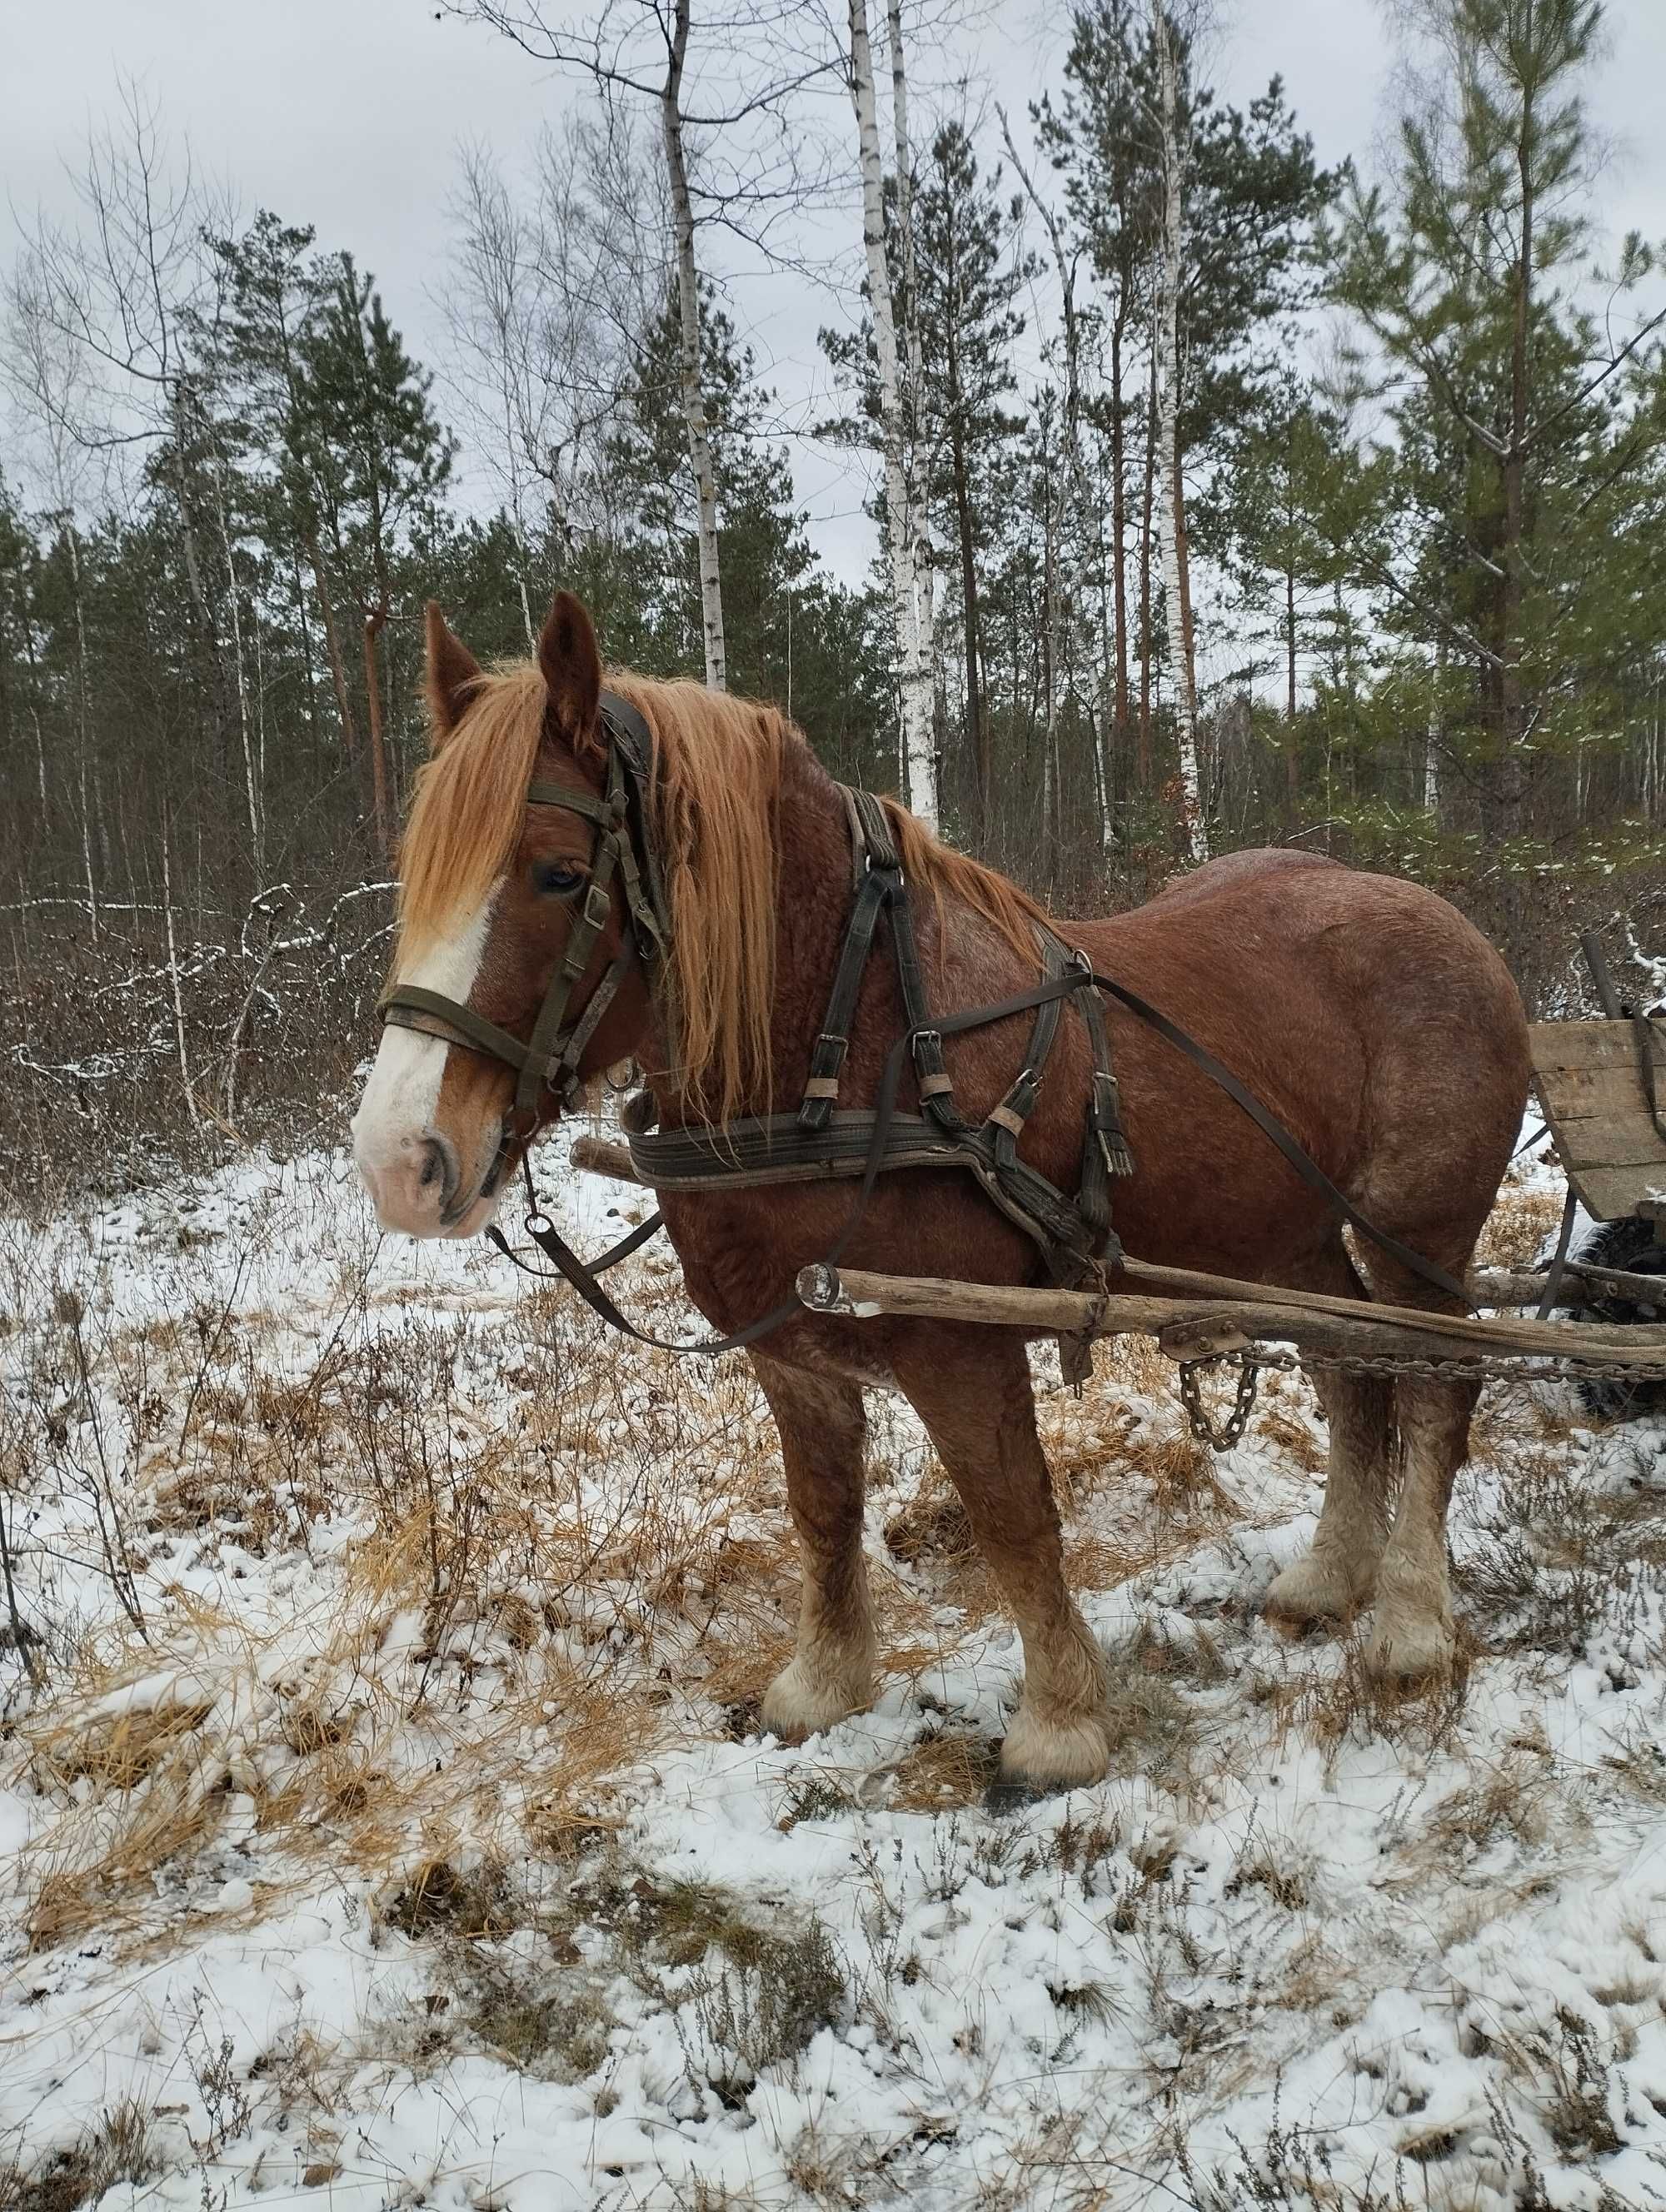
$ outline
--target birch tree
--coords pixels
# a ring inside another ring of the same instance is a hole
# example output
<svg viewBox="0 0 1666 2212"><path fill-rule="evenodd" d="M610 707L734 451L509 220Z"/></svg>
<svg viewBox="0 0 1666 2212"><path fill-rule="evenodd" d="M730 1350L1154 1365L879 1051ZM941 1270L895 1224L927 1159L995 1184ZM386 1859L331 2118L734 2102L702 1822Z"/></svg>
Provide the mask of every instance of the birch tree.
<svg viewBox="0 0 1666 2212"><path fill-rule="evenodd" d="M581 116L563 132L542 134L532 191L523 200L483 149L465 149L450 210L454 240L443 307L453 341L448 380L503 495L522 559L515 586L529 643L540 617L528 580L534 541L547 528L569 559L584 537L606 526L610 507L608 441L664 302L656 241L668 232L668 206L629 118Z"/></svg>
<svg viewBox="0 0 1666 2212"><path fill-rule="evenodd" d="M607 100L648 106L657 118L670 205L672 260L679 313L681 403L699 515L699 562L707 684L721 690L727 681L716 476L702 344L702 270L696 248L699 228L716 222L766 246L800 196L800 146L787 124L795 94L826 72L825 59L806 55L787 33L795 22L793 0L770 0L702 23L701 85L696 89L690 52L690 0L607 0L590 27L571 27L549 19L538 0L447 0L447 12L488 24L534 57L587 76ZM712 174L697 177L692 154L697 139Z"/></svg>
<svg viewBox="0 0 1666 2212"><path fill-rule="evenodd" d="M894 301L885 237L883 169L866 0L848 0L849 83L857 129L862 204L863 243L878 368L886 501L885 516L901 719L901 749L908 801L915 814L934 830L939 818L937 766L932 726L932 665L929 638L922 638L919 593L919 545L907 464L907 437ZM894 82L901 72L900 51L893 70Z"/></svg>
<svg viewBox="0 0 1666 2212"><path fill-rule="evenodd" d="M1177 758L1177 825L1184 856L1195 863L1209 858L1209 839L1201 787L1188 540L1179 431L1181 398L1180 295L1185 252L1185 202L1189 163L1188 135L1181 115L1179 35L1169 9L1159 3L1153 12L1158 52L1162 216L1153 339L1161 488L1158 499L1159 535L1168 617Z"/></svg>

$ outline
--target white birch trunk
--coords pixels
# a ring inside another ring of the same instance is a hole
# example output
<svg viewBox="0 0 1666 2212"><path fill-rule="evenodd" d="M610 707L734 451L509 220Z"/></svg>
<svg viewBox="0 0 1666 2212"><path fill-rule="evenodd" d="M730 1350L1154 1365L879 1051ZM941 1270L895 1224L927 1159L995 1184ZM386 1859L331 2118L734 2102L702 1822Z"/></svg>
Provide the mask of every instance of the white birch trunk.
<svg viewBox="0 0 1666 2212"><path fill-rule="evenodd" d="M699 571L708 688L721 692L727 689L727 659L721 583L714 465L702 388L698 281L694 249L694 222L683 141L680 90L689 33L690 0L678 0L667 75L661 99L662 136L672 205L681 331L681 396L697 498Z"/></svg>
<svg viewBox="0 0 1666 2212"><path fill-rule="evenodd" d="M1184 631L1184 586L1182 571L1183 515L1178 444L1180 390L1178 308L1183 245L1184 150L1181 143L1178 112L1178 65L1174 30L1165 9L1156 9L1160 80L1163 166L1163 222L1155 336L1158 388L1158 433L1163 484L1161 545L1172 669L1179 770L1180 823L1187 856L1195 862L1208 859L1208 841L1201 800L1193 671Z"/></svg>
<svg viewBox="0 0 1666 2212"><path fill-rule="evenodd" d="M1438 648L1434 665L1424 756L1423 803L1425 809L1438 820L1440 798L1439 747L1442 723L1444 652Z"/></svg>
<svg viewBox="0 0 1666 2212"><path fill-rule="evenodd" d="M931 704L934 708L938 672L934 556L927 501L917 480L923 371L913 208L913 167L901 0L887 0L887 24L891 64L897 185L897 213L904 287L903 336L907 365L904 415L904 468L909 498L915 598L915 647Z"/></svg>
<svg viewBox="0 0 1666 2212"><path fill-rule="evenodd" d="M857 122L863 202L863 236L879 374L887 507L887 533L902 716L902 744L909 805L926 827L936 830L939 815L935 756L932 744L930 647L922 653L919 562L905 465L906 442L893 301L885 246L882 167L866 0L848 0L852 96Z"/></svg>

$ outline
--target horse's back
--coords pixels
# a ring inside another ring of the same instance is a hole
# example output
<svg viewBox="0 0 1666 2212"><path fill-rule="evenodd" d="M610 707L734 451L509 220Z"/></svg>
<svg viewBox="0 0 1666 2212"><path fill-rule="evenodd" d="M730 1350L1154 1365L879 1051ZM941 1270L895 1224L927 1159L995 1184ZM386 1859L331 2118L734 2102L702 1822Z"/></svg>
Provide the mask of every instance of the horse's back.
<svg viewBox="0 0 1666 2212"><path fill-rule="evenodd" d="M1324 872L1345 874L1353 872L1329 857L1286 848L1250 848L1221 855L1163 886L1146 904L1172 908L1207 900L1251 883L1299 872Z"/></svg>

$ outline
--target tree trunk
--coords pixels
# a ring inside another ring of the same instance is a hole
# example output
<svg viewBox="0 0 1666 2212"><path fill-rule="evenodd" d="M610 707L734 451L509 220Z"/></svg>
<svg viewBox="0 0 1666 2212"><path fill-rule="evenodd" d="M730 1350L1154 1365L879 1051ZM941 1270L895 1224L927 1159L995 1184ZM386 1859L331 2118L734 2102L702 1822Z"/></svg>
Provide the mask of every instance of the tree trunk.
<svg viewBox="0 0 1666 2212"><path fill-rule="evenodd" d="M1178 64L1174 28L1164 9L1156 12L1161 90L1163 138L1163 232L1160 259L1156 348L1158 356L1159 436L1164 485L1163 556L1169 611L1178 766L1177 826L1185 858L1197 862L1208 858L1208 842L1201 801L1190 624L1189 582L1179 440L1180 383L1178 311L1183 236L1184 150L1181 142L1178 108Z"/></svg>
<svg viewBox="0 0 1666 2212"><path fill-rule="evenodd" d="M210 713L222 770L227 750L222 678L216 625L203 581L190 506L185 452L185 419L186 390L184 380L173 379L170 398L173 422L172 453L174 468L174 487L181 536L180 539L189 594L195 611L208 659Z"/></svg>
<svg viewBox="0 0 1666 2212"><path fill-rule="evenodd" d="M1145 460L1141 510L1140 574L1140 671L1138 757L1139 778L1142 793L1150 792L1154 780L1152 715L1152 547L1158 448L1156 392L1157 348L1152 345L1146 411Z"/></svg>
<svg viewBox="0 0 1666 2212"><path fill-rule="evenodd" d="M849 0L851 89L858 130L863 198L863 236L879 375L886 493L886 518L909 803L925 824L934 831L939 817L936 763L932 739L930 653L921 650L917 551L905 465L906 442L892 295L885 243L882 170L866 0Z"/></svg>
<svg viewBox="0 0 1666 2212"><path fill-rule="evenodd" d="M393 845L378 650L380 637L388 618L389 605L385 598L365 616L362 627L363 652L374 827L379 857L385 862L392 859Z"/></svg>
<svg viewBox="0 0 1666 2212"><path fill-rule="evenodd" d="M959 381L959 364L955 322L951 314L945 331L945 391L949 419L951 460L963 594L967 744L973 764L980 838L987 842L991 831L992 764L989 735L982 713L978 657L978 604L973 522Z"/></svg>
<svg viewBox="0 0 1666 2212"><path fill-rule="evenodd" d="M888 0L887 16L897 168L897 220L903 291L900 357L906 359L906 382L902 393L904 428L904 464L913 531L912 550L915 584L916 649L933 702L938 688L935 573L929 506L923 489L915 481L923 376L915 244L913 228L914 183L901 0ZM933 743L933 759L939 757L939 747Z"/></svg>
<svg viewBox="0 0 1666 2212"><path fill-rule="evenodd" d="M1126 509L1124 438L1124 406L1122 391L1122 346L1125 312L1120 299L1111 335L1111 516L1115 672L1113 729L1116 744L1125 743L1129 716L1126 587L1124 560Z"/></svg>
<svg viewBox="0 0 1666 2212"><path fill-rule="evenodd" d="M171 830L165 821L161 838L161 851L165 932L177 1051L187 1111L193 1127L200 1122L188 1059L185 1022L172 898L170 853Z"/></svg>
<svg viewBox="0 0 1666 2212"><path fill-rule="evenodd" d="M315 527L308 527L303 538L312 570L324 629L341 728L344 748L350 757L357 753L357 740L340 640Z"/></svg>
<svg viewBox="0 0 1666 2212"><path fill-rule="evenodd" d="M99 915L95 876L92 851L91 799L89 795L89 776L90 721L88 652L77 532L72 517L66 525L77 642L77 693L78 775L81 836L91 938L95 945L99 936Z"/></svg>
<svg viewBox="0 0 1666 2212"><path fill-rule="evenodd" d="M702 386L698 278L694 250L694 225L683 140L680 94L690 27L690 0L677 0L666 78L661 97L662 136L673 211L680 322L681 398L697 498L699 571L708 688L721 692L727 689L727 655L721 581L714 464Z"/></svg>
<svg viewBox="0 0 1666 2212"><path fill-rule="evenodd" d="M215 481L216 514L226 568L234 647L234 664L252 855L258 883L264 884L265 868L260 792L258 788L250 718L247 680L244 653L238 582L226 500L223 462L216 461Z"/></svg>
<svg viewBox="0 0 1666 2212"><path fill-rule="evenodd" d="M1046 228L1060 289L1065 360L1064 429L1065 458L1064 495L1061 504L1059 539L1067 567L1055 587L1063 602L1066 625L1070 630L1066 663L1073 684L1075 630L1085 596L1079 584L1090 520L1095 503L1089 495L1081 444L1080 335L1075 305L1075 266L1055 212L1038 196L1020 160L1002 111L1001 120L1006 148L1025 191ZM1108 860L1112 848L1110 816L1106 799L1108 778L1099 772L1097 746L1095 758L1101 851Z"/></svg>
<svg viewBox="0 0 1666 2212"><path fill-rule="evenodd" d="M1534 103L1531 86L1523 85L1521 123L1516 148L1521 198L1519 242L1515 271L1511 344L1510 444L1502 462L1504 499L1502 665L1499 675L1502 751L1499 785L1503 834L1511 837L1521 831L1524 784L1523 749L1525 734L1522 681L1524 506L1529 404L1528 344L1531 310L1535 246Z"/></svg>

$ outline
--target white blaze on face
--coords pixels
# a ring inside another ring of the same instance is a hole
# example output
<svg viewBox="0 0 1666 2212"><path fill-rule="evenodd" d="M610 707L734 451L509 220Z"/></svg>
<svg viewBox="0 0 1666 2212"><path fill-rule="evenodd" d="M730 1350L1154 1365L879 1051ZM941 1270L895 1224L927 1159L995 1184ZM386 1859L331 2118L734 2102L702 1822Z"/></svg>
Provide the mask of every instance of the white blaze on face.
<svg viewBox="0 0 1666 2212"><path fill-rule="evenodd" d="M421 1234L423 1224L409 1212L417 1189L424 1146L434 1127L450 1046L440 1038L392 1022L385 1026L374 1063L351 1127L356 1163L385 1224ZM415 964L398 972L397 982L430 990L465 1006L470 1002L487 943L499 885L496 885L473 915L464 917Z"/></svg>

